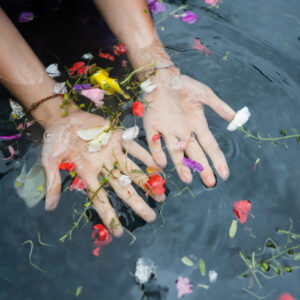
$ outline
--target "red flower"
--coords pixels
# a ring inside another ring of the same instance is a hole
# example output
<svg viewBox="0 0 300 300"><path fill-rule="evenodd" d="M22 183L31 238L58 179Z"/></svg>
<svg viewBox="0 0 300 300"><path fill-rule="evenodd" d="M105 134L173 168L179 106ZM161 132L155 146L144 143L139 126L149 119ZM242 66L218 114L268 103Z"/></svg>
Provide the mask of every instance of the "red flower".
<svg viewBox="0 0 300 300"><path fill-rule="evenodd" d="M99 252L101 248L102 247L108 244L112 241L112 237L111 234L105 226L101 224L97 224L93 226L92 237L93 241L94 239L94 244L96 247L93 251L93 255L98 256L99 256Z"/></svg>
<svg viewBox="0 0 300 300"><path fill-rule="evenodd" d="M78 76L79 75L83 74L87 74L88 70L92 67L90 66L86 66L84 62L80 61L81 62L78 62L74 64L73 64L72 68L69 69L70 75L73 76L76 71Z"/></svg>
<svg viewBox="0 0 300 300"><path fill-rule="evenodd" d="M102 53L100 49L100 51L98 55L99 57L112 61L116 60L114 59L116 58L112 55L108 53Z"/></svg>
<svg viewBox="0 0 300 300"><path fill-rule="evenodd" d="M165 191L165 189L164 185L166 181L161 176L157 174L153 174L149 179L145 185L146 189L150 191L151 190L152 190L154 194L158 195L162 195Z"/></svg>
<svg viewBox="0 0 300 300"><path fill-rule="evenodd" d="M281 294L277 300L295 300L288 292L284 292L286 293Z"/></svg>
<svg viewBox="0 0 300 300"><path fill-rule="evenodd" d="M60 163L58 167L59 167L60 170L68 170L66 171L71 172L75 169L76 165L69 160L69 162Z"/></svg>
<svg viewBox="0 0 300 300"><path fill-rule="evenodd" d="M233 210L238 219L239 219L240 223L245 223L247 220L248 214L250 213L251 207L251 202L248 200L242 200L235 202L233 206Z"/></svg>
<svg viewBox="0 0 300 300"><path fill-rule="evenodd" d="M154 134L152 137L152 141L154 142L160 139L161 137L161 135L159 134Z"/></svg>
<svg viewBox="0 0 300 300"><path fill-rule="evenodd" d="M138 116L143 117L143 115L144 107L142 103L138 101L137 101L133 103L133 107L132 110L133 114Z"/></svg>
<svg viewBox="0 0 300 300"><path fill-rule="evenodd" d="M119 44L113 47L114 48L113 51L115 54L115 55L120 56L121 54L125 54L127 50L126 45L122 43L119 43Z"/></svg>
<svg viewBox="0 0 300 300"><path fill-rule="evenodd" d="M80 191L85 189L86 187L86 181L82 179L81 179L77 176L76 176L72 183L70 187L70 191L75 190L73 189L79 190L80 190Z"/></svg>

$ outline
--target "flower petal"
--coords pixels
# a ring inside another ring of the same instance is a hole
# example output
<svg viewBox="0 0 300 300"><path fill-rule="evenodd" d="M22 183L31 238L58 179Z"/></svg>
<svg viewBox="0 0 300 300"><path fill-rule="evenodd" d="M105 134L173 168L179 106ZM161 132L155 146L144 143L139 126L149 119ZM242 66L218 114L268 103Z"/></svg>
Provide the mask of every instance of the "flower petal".
<svg viewBox="0 0 300 300"><path fill-rule="evenodd" d="M237 112L234 118L229 124L227 128L228 131L234 131L245 124L247 122L251 115L247 106L246 106Z"/></svg>
<svg viewBox="0 0 300 300"><path fill-rule="evenodd" d="M132 127L127 129L123 132L122 136L123 140L125 140L127 142L131 140L132 140L138 136L139 132L139 128L138 126L134 126Z"/></svg>
<svg viewBox="0 0 300 300"><path fill-rule="evenodd" d="M107 124L106 126L100 127L94 127L86 129L80 130L79 130L76 132L77 134L82 140L87 141L91 140L95 138L103 132L109 128Z"/></svg>

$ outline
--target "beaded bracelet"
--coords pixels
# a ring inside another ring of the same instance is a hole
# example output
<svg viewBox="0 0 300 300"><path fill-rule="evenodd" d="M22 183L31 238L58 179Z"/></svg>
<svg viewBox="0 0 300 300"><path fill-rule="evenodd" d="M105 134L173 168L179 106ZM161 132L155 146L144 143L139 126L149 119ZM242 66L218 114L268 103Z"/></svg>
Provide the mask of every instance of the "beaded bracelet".
<svg viewBox="0 0 300 300"><path fill-rule="evenodd" d="M41 99L33 103L28 109L28 111L29 113L36 109L40 104L58 96L61 96L65 94L60 94L54 93L54 94L47 97Z"/></svg>

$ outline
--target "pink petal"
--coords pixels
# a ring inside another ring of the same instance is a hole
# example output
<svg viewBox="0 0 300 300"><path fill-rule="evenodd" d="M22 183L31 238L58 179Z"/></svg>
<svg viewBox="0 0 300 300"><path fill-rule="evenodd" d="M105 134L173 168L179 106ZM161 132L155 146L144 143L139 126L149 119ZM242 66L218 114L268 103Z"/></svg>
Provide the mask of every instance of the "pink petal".
<svg viewBox="0 0 300 300"><path fill-rule="evenodd" d="M15 150L14 150L13 146L9 145L8 148L11 155L9 157L2 159L4 160L8 160L12 158L15 154Z"/></svg>
<svg viewBox="0 0 300 300"><path fill-rule="evenodd" d="M94 102L95 106L98 107L102 105L103 105L104 102L102 101L104 97L105 92L102 90L98 88L91 88L93 89L82 90L81 93L84 96L88 98L93 102Z"/></svg>
<svg viewBox="0 0 300 300"><path fill-rule="evenodd" d="M176 283L176 286L178 290L178 298L180 298L185 295L193 292L193 287L190 283L189 285L189 280L188 278L184 278L180 276L179 276Z"/></svg>
<svg viewBox="0 0 300 300"><path fill-rule="evenodd" d="M288 292L284 292L286 293L281 294L277 300L295 300L294 297L292 297Z"/></svg>

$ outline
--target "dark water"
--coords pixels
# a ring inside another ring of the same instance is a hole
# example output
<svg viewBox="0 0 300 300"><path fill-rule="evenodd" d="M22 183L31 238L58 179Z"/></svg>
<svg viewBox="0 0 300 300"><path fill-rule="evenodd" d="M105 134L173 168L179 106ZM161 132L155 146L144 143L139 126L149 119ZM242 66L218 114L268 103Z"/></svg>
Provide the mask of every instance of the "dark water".
<svg viewBox="0 0 300 300"><path fill-rule="evenodd" d="M218 178L217 187L207 190L196 175L190 187L196 197L192 197L187 190L181 196L173 197L178 192L171 183L166 184L170 192L163 209L165 224L161 228L162 219L159 215L155 223L145 225L130 213L123 214L123 220L136 236L135 244L129 245L131 238L126 234L101 250L99 258L92 256L91 224L74 232L72 240L62 244L58 240L72 225L73 203L80 211L80 204L85 197L81 193L67 192L62 195L59 207L53 212L44 212L43 203L29 210L15 192L13 184L24 162L34 160L40 153L38 129L32 129L32 134L23 139L19 154L11 161L1 161L0 256L0 299L74 299L66 290L74 292L79 285L84 287L78 299L122 299L126 300L141 299L142 293L131 274L135 272L135 263L139 257L150 257L157 266L157 278L147 285L148 299L177 300L176 280L179 276L188 277L194 286L193 294L186 295L184 299L227 299L238 300L255 298L241 289L249 287L249 278L237 278L246 268L238 253L240 249L246 256L262 247L269 236L279 245L285 245L286 237L276 232L277 228L287 229L291 218L294 222L293 232L300 233L299 213L300 209L299 189L300 177L299 144L293 139L288 141L288 146L262 143L260 148L254 140L244 138L241 132L228 133L225 129L227 124L207 108L206 113L210 126L227 158L231 173L230 178L225 182ZM160 22L162 14L155 17L161 37L182 72L199 80L213 88L217 94L236 110L248 105L252 116L246 127L265 136L269 133L278 137L283 127L289 135L291 127L300 130L299 108L300 80L300 4L298 0L282 1L223 1L218 8L206 10L204 2L198 0L186 2L200 18L194 25L185 24L172 17ZM300 269L272 279L267 279L258 275L262 285L261 291L254 282L252 291L262 296L275 292L267 299L276 299L283 292L288 291L296 299L300 299ZM246 225L239 224L235 239L229 239L228 231L234 216L232 209L233 202L246 198L251 201L253 218L249 217ZM92 50L96 55L98 44L94 41L90 43L77 43L73 53L65 57L61 49L57 55L59 62L70 64L88 50ZM181 261L181 257L192 255L204 259L206 266L206 276L201 276L199 269L185 266ZM191 50L193 38L198 38L214 52L208 59L197 50ZM55 62L53 57L46 51L52 44L45 36L40 48L45 64ZM26 239L34 242L32 261L47 272L43 273L31 267L28 262L29 245L21 245ZM208 270L214 270L219 274L216 283L210 283L207 274ZM168 172L169 178L181 188L185 188L174 173ZM2 96L2 120L8 117L8 108ZM52 244L51 248L38 244L37 232L40 232L43 241ZM296 266L298 261L282 260L283 265ZM124 121L128 127L134 121L128 116ZM257 158L261 158L256 170L252 169ZM209 285L207 290L197 286L198 283ZM223 59L226 51L230 51L227 60ZM108 34L105 41L114 40ZM298 245L300 240L294 240L292 245ZM177 4L171 4L170 9L175 9ZM68 41L76 38L71 33ZM159 213L160 205L154 209Z"/></svg>

